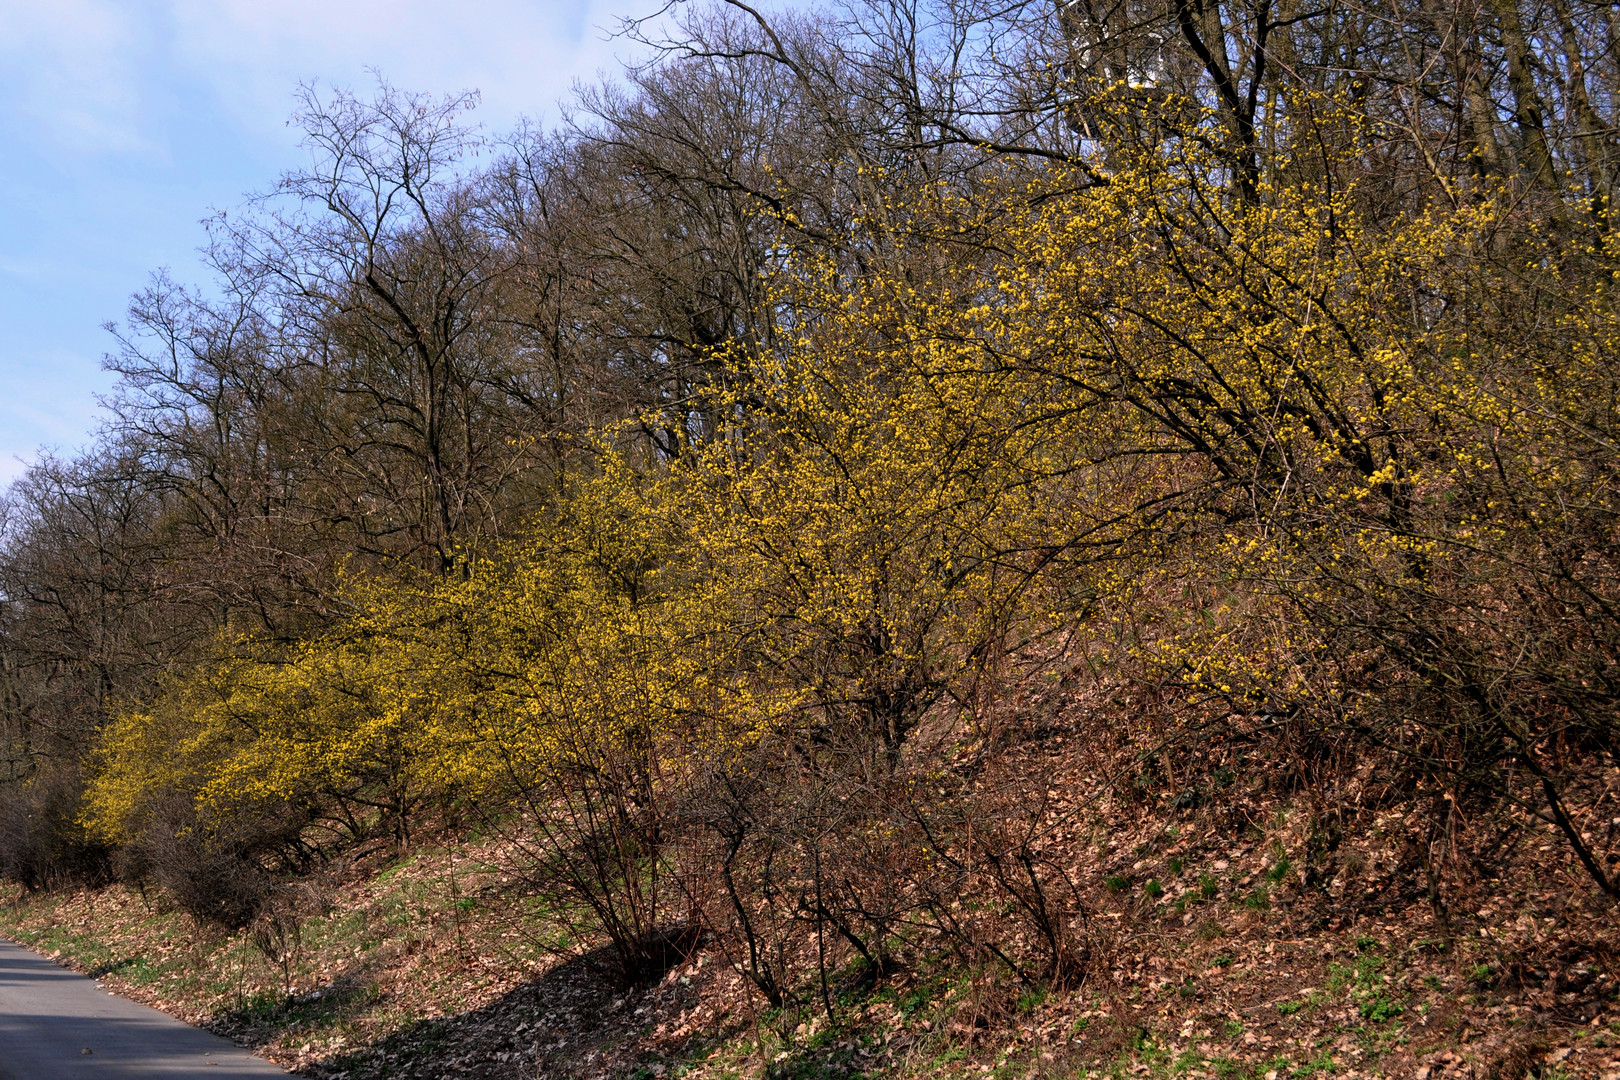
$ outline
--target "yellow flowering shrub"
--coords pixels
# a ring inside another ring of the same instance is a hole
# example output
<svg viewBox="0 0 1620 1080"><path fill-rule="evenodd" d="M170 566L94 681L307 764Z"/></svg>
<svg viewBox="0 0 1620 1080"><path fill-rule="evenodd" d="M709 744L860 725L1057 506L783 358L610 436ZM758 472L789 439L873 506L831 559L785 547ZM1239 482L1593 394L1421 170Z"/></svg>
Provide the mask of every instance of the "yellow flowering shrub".
<svg viewBox="0 0 1620 1080"><path fill-rule="evenodd" d="M1500 244L1514 206L1491 198L1382 221L1353 182L1277 174L1234 201L1223 159L1185 141L1112 156L1107 169L1008 170L970 192L937 186L896 194L869 239L865 272L814 254L791 260L773 283L774 341L722 354L726 389L704 402L707 435L671 458L644 448L630 426L602 432L522 538L466 555L460 576L350 579L346 618L293 647L221 639L218 655L106 729L88 815L108 837L124 837L155 794L180 791L215 809L274 799L315 807L360 831L369 808L401 832L417 807L437 801L527 806L544 851L586 853L559 872L564 889L631 954L654 934L670 905L668 823L699 771L742 769L750 750L777 740L809 760L827 746L871 783L904 771L911 736L935 709L974 721L979 681L1056 630L1089 638L1100 656L1202 716L1372 732L1459 779L1502 786L1501 761L1517 761L1538 778L1554 816L1567 823L1551 751L1613 670L1615 631L1614 311L1606 279L1589 274L1565 288L1560 259L1613 266L1612 242ZM675 412L648 421L676 429L692 421Z"/></svg>

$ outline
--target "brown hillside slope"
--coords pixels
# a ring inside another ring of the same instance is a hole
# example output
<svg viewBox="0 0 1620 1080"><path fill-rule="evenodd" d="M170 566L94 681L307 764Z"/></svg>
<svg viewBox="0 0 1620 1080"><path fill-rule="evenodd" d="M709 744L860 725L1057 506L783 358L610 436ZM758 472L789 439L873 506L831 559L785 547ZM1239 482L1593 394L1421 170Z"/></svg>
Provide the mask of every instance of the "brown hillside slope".
<svg viewBox="0 0 1620 1080"><path fill-rule="evenodd" d="M1273 742L1214 737L1176 764L1144 752L1152 733L1131 730L1126 700L1107 705L1058 689L1020 702L1021 720L1000 732L1006 750L974 782L1031 808L1047 856L1070 866L1078 896L1080 972L1069 990L1022 984L1007 964L916 936L876 975L840 953L791 1009L769 1010L712 938L654 985L622 990L592 964L591 944L539 938L498 840L444 836L407 857L366 854L303 882L301 932L277 968L243 937L207 936L183 916L124 888L14 899L0 912L0 930L130 994L249 1043L305 1075L328 1077L825 1077L1314 1076L1620 1077L1615 912L1548 824L1503 810L1450 810L1444 859L1429 859L1437 819L1406 791L1397 803L1398 762L1318 748L1308 769ZM1099 746L1097 717L1112 712L1112 742ZM1594 788L1620 789L1620 773L1590 776ZM827 942L800 941L809 961Z"/></svg>

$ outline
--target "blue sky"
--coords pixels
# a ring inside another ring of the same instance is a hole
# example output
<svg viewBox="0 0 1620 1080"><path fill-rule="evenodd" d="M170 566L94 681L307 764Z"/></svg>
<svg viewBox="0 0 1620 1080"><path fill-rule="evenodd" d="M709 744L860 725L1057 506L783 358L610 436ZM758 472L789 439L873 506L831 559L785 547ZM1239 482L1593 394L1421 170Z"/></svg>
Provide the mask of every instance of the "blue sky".
<svg viewBox="0 0 1620 1080"><path fill-rule="evenodd" d="M620 15L646 13L644 0L0 0L0 312L0 484L16 476L42 445L70 454L84 444L97 421L96 396L112 385L99 366L111 343L101 324L122 319L128 297L160 266L184 282L206 277L195 251L205 238L200 223L212 209L230 209L306 159L286 121L299 80L367 89L372 67L401 89L439 92L477 88L484 102L472 118L493 131L506 130L521 116L550 120L575 79L591 79L630 47L606 37Z"/></svg>

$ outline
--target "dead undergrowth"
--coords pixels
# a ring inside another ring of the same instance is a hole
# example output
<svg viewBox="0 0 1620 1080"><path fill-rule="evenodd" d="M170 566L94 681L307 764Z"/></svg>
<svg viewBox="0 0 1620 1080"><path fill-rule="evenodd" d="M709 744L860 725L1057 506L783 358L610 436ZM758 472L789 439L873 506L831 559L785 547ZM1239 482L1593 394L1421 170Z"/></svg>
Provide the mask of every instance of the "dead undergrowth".
<svg viewBox="0 0 1620 1080"><path fill-rule="evenodd" d="M1547 823L1501 810L1449 822L1447 855L1433 871L1434 814L1419 799L1387 800L1389 761L1346 760L1300 784L1287 762L1250 760L1241 745L1211 746L1199 767L1144 757L1127 731L1108 749L1084 738L1081 714L1032 704L1028 727L999 735L1009 745L995 779L1041 810L1045 855L1064 861L1080 891L1085 966L1072 987L1055 990L995 962L968 962L943 934L915 933L896 946L883 973L844 955L789 1008L770 1009L711 939L653 984L627 990L614 984L589 942L564 942L541 934L519 882L503 872L502 841L445 835L402 858L380 852L340 862L301 883L299 935L278 966L243 936L201 932L189 917L127 887L13 898L0 911L4 932L117 990L232 1037L304 1075L324 1077L694 1077L993 1076L1418 1077L1620 1077L1616 912Z"/></svg>

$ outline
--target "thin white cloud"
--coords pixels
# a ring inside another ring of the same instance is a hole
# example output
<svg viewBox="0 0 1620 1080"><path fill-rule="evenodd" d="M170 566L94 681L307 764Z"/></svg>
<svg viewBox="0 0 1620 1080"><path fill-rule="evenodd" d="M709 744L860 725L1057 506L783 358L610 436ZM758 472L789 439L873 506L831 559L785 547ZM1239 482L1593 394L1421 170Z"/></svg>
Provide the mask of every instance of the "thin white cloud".
<svg viewBox="0 0 1620 1080"><path fill-rule="evenodd" d="M6 393L0 397L0 487L17 477L34 461L41 446L71 448L83 445L101 413L94 394L107 390L111 381L96 360L64 350L47 350L25 366L8 371Z"/></svg>
<svg viewBox="0 0 1620 1080"><path fill-rule="evenodd" d="M263 129L284 121L294 83L317 78L327 84L364 86L367 68L376 68L402 88L437 91L480 88L492 112L509 115L546 110L567 85L581 42L580 9L572 4L485 0L473 3L300 0L172 0L175 59L210 85L221 103L240 123Z"/></svg>
<svg viewBox="0 0 1620 1080"><path fill-rule="evenodd" d="M17 257L0 252L0 276L30 283L43 282L61 273L62 268L59 262L39 255L28 255Z"/></svg>
<svg viewBox="0 0 1620 1080"><path fill-rule="evenodd" d="M646 12L656 0L548 0L466 0L456 5L437 0L272 0L169 0L174 36L175 61L209 84L219 104L239 124L265 133L284 124L295 84L312 79L365 91L375 69L401 89L438 92L478 89L484 101L478 118L496 130L510 125L520 116L550 115L577 77L588 77L612 60L615 44L604 41L603 28L615 26L620 15Z"/></svg>
<svg viewBox="0 0 1620 1080"><path fill-rule="evenodd" d="M152 147L142 134L143 98L141 68L148 58L155 28L146 5L112 0L0 0L0 65L5 73L0 79L18 117L36 127L49 142L69 151L150 151Z"/></svg>
<svg viewBox="0 0 1620 1080"><path fill-rule="evenodd" d="M603 37L623 16L648 14L659 0L0 0L0 91L7 103L0 129L11 153L1 161L0 281L13 291L27 287L27 301L0 305L0 386L0 485L19 470L15 455L29 456L38 443L82 446L97 413L92 394L108 382L93 362L97 325L119 310L118 292L140 288L140 271L125 268L171 262L182 279L195 276L186 254L202 238L194 223L214 205L231 206L248 188L273 186L276 170L301 165L297 133L285 127L297 82L311 80L367 92L374 68L400 89L436 93L478 88L484 104L471 118L500 134L522 117L551 117L576 78L590 80L632 47Z"/></svg>
<svg viewBox="0 0 1620 1080"><path fill-rule="evenodd" d="M465 0L457 4L426 0L0 0L0 85L43 139L74 153L162 153L176 133L174 112L217 110L263 139L284 125L294 85L308 79L363 89L375 68L401 88L439 92L476 88L483 92L485 122L503 127L522 115L549 114L574 80L610 63L616 48L602 34L625 14L645 14L655 0Z"/></svg>

